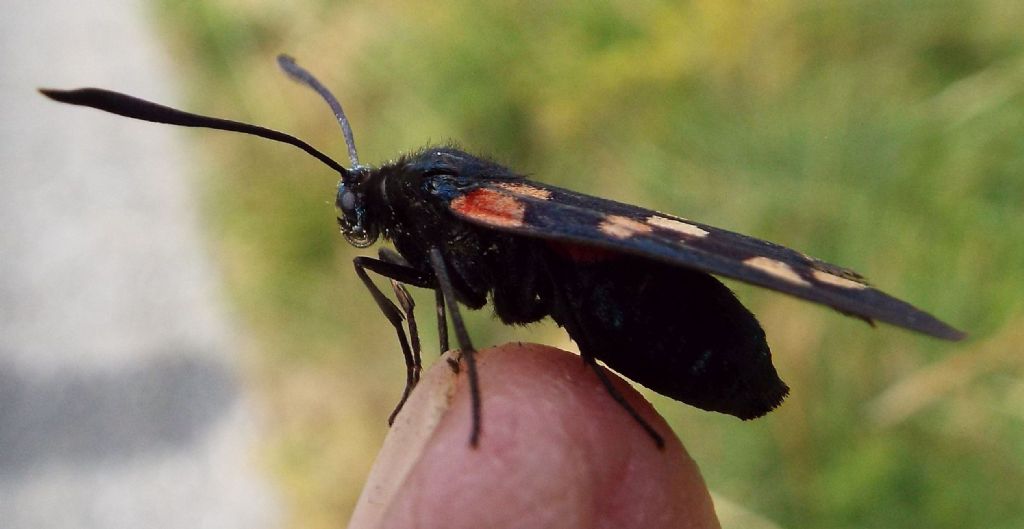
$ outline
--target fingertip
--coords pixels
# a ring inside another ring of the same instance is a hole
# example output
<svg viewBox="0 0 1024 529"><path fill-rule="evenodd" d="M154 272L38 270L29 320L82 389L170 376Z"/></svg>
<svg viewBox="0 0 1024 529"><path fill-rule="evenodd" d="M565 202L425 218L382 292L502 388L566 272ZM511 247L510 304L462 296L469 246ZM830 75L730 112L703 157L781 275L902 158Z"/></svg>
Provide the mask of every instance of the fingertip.
<svg viewBox="0 0 1024 529"><path fill-rule="evenodd" d="M394 418L377 459L374 463L349 523L349 529L380 528L382 519L408 475L416 466L443 417L446 415L456 388L456 373L447 367L447 362L440 361L425 372L400 412ZM450 357L448 352L443 358Z"/></svg>
<svg viewBox="0 0 1024 529"><path fill-rule="evenodd" d="M613 374L613 383L628 401L667 441L660 451L650 436L613 400L593 372L574 354L535 344L510 344L478 353L482 402L482 429L478 447L473 448L466 442L470 426L469 401L464 374L456 378L442 361L424 375L424 382L432 379L434 371L443 371L444 384L417 387L389 438L399 435L406 417L423 413L420 392L442 396L445 406L427 435L420 434L418 443L405 441L383 449L380 460L395 459L395 447L403 451L406 465L400 478L379 514L378 524L357 527L400 527L415 524L419 527L592 527L599 525L657 527L717 527L711 500L697 468L667 425L639 393ZM357 514L364 508L365 490Z"/></svg>

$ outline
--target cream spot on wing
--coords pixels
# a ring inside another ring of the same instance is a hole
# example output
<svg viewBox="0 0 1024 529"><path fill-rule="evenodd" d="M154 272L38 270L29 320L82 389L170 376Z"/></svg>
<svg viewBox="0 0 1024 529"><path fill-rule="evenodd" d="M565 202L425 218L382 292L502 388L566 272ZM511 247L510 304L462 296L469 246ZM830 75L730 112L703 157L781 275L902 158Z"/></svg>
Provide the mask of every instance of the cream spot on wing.
<svg viewBox="0 0 1024 529"><path fill-rule="evenodd" d="M813 275L814 279L822 283L848 289L865 289L869 287L862 283L843 277L818 270L814 270Z"/></svg>
<svg viewBox="0 0 1024 529"><path fill-rule="evenodd" d="M707 236L709 232L697 226L678 220L656 215L652 215L646 219L646 223L659 227L680 233L690 237L702 238Z"/></svg>
<svg viewBox="0 0 1024 529"><path fill-rule="evenodd" d="M789 265L780 261L766 257L758 256L743 261L745 265L758 269L790 283L805 286L810 286L809 282L803 278Z"/></svg>
<svg viewBox="0 0 1024 529"><path fill-rule="evenodd" d="M548 190L535 187L521 183L499 183L495 186L516 194L524 195L543 200L547 200L550 199L552 193Z"/></svg>
<svg viewBox="0 0 1024 529"><path fill-rule="evenodd" d="M609 215L599 224L598 229L608 235L620 239L624 239L639 234L645 234L654 231L650 226L642 222L622 216L614 215Z"/></svg>

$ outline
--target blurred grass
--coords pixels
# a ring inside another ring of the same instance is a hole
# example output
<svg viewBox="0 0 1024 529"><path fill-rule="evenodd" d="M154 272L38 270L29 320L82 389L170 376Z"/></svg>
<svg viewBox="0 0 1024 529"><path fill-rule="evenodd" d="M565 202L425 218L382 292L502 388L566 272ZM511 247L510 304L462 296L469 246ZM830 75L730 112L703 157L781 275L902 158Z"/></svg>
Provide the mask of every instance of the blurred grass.
<svg viewBox="0 0 1024 529"><path fill-rule="evenodd" d="M912 2L571 2L553 5L543 2L296 2L281 4L258 0L189 1L159 3L155 10L181 63L181 83L197 110L264 124L308 138L345 160L339 130L321 101L281 76L272 60L279 51L293 54L336 92L350 114L362 160L372 164L430 143L452 140L547 182L668 211L785 244L863 272L875 283L973 333L970 341L954 346L885 327L873 329L833 312L736 284L738 292L763 321L781 373L794 390L787 404L764 420L743 424L652 396L701 465L727 526L830 527L900 526L1013 528L1024 526L1024 51L1024 4L1007 0ZM212 240L245 323L254 357L253 371L271 412L266 456L291 504L293 527L338 527L346 521L385 430L383 421L402 389L403 364L392 332L350 270L354 252L334 230L332 174L296 151L247 138L198 133ZM565 335L548 323L522 330L502 328L483 310L469 320L480 345L520 339L571 347ZM428 353L436 345L428 310L420 310ZM418 295L419 306L430 307L433 297Z"/></svg>

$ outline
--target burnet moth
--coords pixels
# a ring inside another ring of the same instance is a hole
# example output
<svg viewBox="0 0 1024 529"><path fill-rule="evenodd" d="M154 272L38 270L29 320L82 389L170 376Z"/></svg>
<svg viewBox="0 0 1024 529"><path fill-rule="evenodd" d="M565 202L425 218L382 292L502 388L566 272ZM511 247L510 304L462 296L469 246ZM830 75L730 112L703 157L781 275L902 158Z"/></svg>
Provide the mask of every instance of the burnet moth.
<svg viewBox="0 0 1024 529"><path fill-rule="evenodd" d="M140 120L245 133L293 145L315 157L341 174L335 202L341 234L355 247L366 248L381 238L392 243L395 251L383 248L376 257L356 256L354 269L397 334L407 366L407 383L391 422L420 378L420 347L406 285L435 290L441 351L448 350L448 314L461 355L468 379L472 405L471 446L479 444L482 416L475 350L461 316L460 304L476 310L491 302L496 315L506 324L527 324L550 316L577 343L582 358L612 397L662 447L664 439L619 394L598 361L656 392L697 407L746 419L760 417L778 406L789 391L775 371L764 332L756 319L712 273L822 304L869 322L876 320L947 340L960 340L965 334L911 305L873 288L859 274L781 246L675 216L531 181L505 167L450 146L425 148L375 168L359 163L351 129L338 101L320 82L284 54L278 64L293 79L315 90L330 105L342 128L352 167L346 168L308 144L288 134L245 123L187 113L119 93L94 88L40 91L55 101L94 108ZM390 279L400 305L393 303L369 277L368 271Z"/></svg>

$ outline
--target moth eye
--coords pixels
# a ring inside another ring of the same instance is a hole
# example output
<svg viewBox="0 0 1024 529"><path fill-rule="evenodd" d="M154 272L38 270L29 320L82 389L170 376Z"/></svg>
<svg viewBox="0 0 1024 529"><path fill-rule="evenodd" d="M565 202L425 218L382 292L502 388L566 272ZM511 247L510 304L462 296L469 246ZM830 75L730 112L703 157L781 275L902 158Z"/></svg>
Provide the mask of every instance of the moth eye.
<svg viewBox="0 0 1024 529"><path fill-rule="evenodd" d="M338 202L338 206L345 212L351 212L356 208L357 198L353 192L347 190L340 195Z"/></svg>

